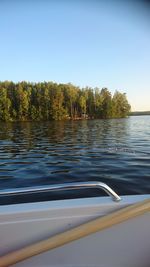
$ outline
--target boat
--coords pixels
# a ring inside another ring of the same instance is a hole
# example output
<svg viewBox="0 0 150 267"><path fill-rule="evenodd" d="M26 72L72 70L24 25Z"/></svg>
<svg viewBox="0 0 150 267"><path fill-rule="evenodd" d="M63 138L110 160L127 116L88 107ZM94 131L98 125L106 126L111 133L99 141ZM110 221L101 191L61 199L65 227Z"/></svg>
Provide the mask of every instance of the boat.
<svg viewBox="0 0 150 267"><path fill-rule="evenodd" d="M55 267L146 267L150 266L150 195L132 195L118 196L115 191L102 182L91 182L67 183L55 185L50 185L35 187L22 188L7 190L0 190L0 199L6 198L11 200L14 197L24 196L27 202L21 203L4 203L0 207L0 266L33 267L46 267L50 266ZM107 196L88 197L71 199L38 201L34 202L28 201L28 195L45 194L50 194L59 191L88 189L97 188L106 192Z"/></svg>

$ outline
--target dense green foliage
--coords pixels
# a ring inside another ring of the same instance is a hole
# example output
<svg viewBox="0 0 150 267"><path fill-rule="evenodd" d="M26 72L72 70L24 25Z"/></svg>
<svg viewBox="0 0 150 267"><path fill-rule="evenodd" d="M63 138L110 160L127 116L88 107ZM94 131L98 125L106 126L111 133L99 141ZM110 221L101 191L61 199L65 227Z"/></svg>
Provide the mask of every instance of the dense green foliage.
<svg viewBox="0 0 150 267"><path fill-rule="evenodd" d="M50 82L34 83L25 82L15 83L6 81L4 82L0 82L0 121L21 121L34 120L32 121L49 120L76 119L83 118L116 118L125 117L129 115L130 110L130 106L128 102L125 94L116 91L113 97L107 88L102 88L101 90L98 88L94 88L87 87L82 89L71 84L58 84Z"/></svg>

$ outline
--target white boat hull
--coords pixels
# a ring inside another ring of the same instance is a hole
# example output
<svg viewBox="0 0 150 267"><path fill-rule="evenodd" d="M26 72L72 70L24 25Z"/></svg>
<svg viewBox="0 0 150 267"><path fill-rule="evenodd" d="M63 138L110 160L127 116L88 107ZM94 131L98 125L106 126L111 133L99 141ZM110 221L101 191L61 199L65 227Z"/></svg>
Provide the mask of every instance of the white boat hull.
<svg viewBox="0 0 150 267"><path fill-rule="evenodd" d="M2 255L38 241L39 241L74 227L94 218L108 214L111 212L145 199L149 198L149 195L144 195L142 196L124 196L120 202L113 202L110 197L91 198L68 200L62 200L45 202L8 205L0 206L0 255ZM114 226L108 229L96 233L58 248L33 257L16 264L13 266L20 267L34 266L75 267L146 267L150 266L150 212L143 215Z"/></svg>

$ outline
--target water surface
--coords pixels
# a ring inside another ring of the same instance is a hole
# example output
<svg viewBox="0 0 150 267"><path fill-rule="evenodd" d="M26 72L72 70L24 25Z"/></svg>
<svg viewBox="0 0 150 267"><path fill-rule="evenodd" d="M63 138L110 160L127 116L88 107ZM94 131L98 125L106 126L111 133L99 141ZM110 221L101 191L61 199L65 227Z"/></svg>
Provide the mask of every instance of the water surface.
<svg viewBox="0 0 150 267"><path fill-rule="evenodd" d="M145 194L150 193L150 116L137 116L124 119L96 120L70 121L60 122L46 122L0 123L0 189L11 188L70 182L85 181L93 181L95 180L105 182L120 194ZM96 191L91 194L99 194Z"/></svg>

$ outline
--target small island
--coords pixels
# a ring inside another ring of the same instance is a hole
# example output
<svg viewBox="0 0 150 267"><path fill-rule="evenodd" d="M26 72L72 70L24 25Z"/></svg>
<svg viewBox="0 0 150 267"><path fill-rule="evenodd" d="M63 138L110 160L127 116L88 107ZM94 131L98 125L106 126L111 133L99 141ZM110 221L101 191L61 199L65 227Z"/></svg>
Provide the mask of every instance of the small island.
<svg viewBox="0 0 150 267"><path fill-rule="evenodd" d="M92 88L90 87L80 88L70 83L66 84L59 84L52 82L45 82L33 83L24 81L16 83L9 81L0 82L0 121L39 121L62 120L97 119L120 118L128 117L131 109L130 103L129 104L125 93L117 91L112 95L110 91L106 88L98 89L100 88Z"/></svg>

